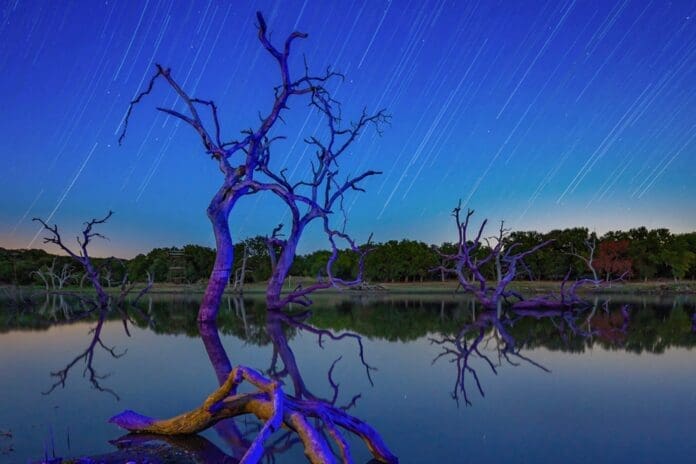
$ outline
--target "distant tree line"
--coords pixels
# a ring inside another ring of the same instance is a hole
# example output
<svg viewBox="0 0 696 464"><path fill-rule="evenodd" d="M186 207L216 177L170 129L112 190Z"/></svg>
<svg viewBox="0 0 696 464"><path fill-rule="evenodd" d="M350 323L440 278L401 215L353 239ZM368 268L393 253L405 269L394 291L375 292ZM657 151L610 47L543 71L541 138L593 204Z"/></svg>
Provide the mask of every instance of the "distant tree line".
<svg viewBox="0 0 696 464"><path fill-rule="evenodd" d="M554 242L524 259L525 269L517 275L520 280L560 280L566 277L573 279L591 275L592 269L603 279L612 279L622 275L631 280L665 279L696 279L696 232L674 235L667 229L649 229L642 227L624 231L611 231L598 238L586 228L571 228L543 233L532 231L511 232L505 239L508 244L517 243L520 250L528 249L547 240ZM95 265L103 267L104 284L108 286L119 285L126 272L131 280L145 281L149 271L157 282L176 282L172 268L176 267L177 280L189 283L206 282L215 259L215 249L197 245L187 245L181 248L157 248L128 260L115 258L94 258ZM373 244L365 264L365 278L371 282L415 282L444 280L448 277L435 270L441 263L441 253L453 253L455 246L452 242L437 246L414 240L402 239ZM40 249L10 250L0 248L0 282L51 286L51 274L62 279L65 285L79 285L82 277L67 257L51 255ZM273 272L267 237L257 236L235 244L235 268L232 275L238 275L244 262L244 282L266 282ZM327 249L296 257L290 275L297 277L320 278L325 275L325 266L330 253ZM334 267L334 274L340 278L348 278L356 274L359 256L347 250L340 252ZM493 279L495 270L492 262L486 274ZM172 250L180 252L175 259L171 254ZM485 246L480 253L485 254Z"/></svg>

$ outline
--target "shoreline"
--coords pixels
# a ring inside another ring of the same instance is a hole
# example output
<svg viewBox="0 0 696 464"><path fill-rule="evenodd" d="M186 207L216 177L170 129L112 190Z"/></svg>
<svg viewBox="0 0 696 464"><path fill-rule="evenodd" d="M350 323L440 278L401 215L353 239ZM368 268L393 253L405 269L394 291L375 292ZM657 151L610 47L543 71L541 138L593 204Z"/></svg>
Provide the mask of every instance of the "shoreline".
<svg viewBox="0 0 696 464"><path fill-rule="evenodd" d="M696 280L672 281L656 280L644 282L615 282L597 287L589 285L578 288L578 294L593 295L671 295L696 294ZM432 281L390 283L369 284L372 288L340 289L332 288L317 291L314 295L379 294L402 295L464 295L455 281L440 282ZM539 295L552 293L560 291L561 281L515 281L510 284L509 288L527 295ZM148 294L203 294L205 289L204 284L189 284L155 283ZM264 295L266 288L266 283L253 283L245 285L243 292L226 290L224 295ZM21 292L44 293L47 289L37 286L17 286L2 284L0 288L8 296L17 289ZM51 291L48 293L76 293L85 294L94 292L91 288L70 287ZM287 288L294 288L298 283L307 284L313 281L297 279ZM118 286L106 289L110 293L119 291ZM143 286L135 285L135 291L139 290Z"/></svg>

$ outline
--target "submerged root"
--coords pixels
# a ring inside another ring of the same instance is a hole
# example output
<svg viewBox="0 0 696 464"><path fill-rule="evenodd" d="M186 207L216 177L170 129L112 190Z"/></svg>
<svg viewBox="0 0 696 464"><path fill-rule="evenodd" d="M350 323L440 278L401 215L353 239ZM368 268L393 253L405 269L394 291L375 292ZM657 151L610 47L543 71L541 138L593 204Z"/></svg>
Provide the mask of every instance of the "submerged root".
<svg viewBox="0 0 696 464"><path fill-rule="evenodd" d="M286 397L279 383L264 377L255 370L242 366L233 368L226 380L217 390L207 397L201 406L172 418L159 420L127 410L113 417L108 421L134 433L169 435L179 435L196 434L225 419L248 414L252 414L265 423L242 458L240 463L257 463L263 455L265 442L272 433L282 427L295 431L303 444L306 456L312 464L335 463L336 459L324 431L316 428L321 424L341 452L341 462L351 462L347 443L339 428L359 436L364 442L376 460L386 463L398 463L398 458L390 452L378 433L368 424L350 415L341 409L319 400L302 400ZM237 394L237 388L244 379L259 390L252 393Z"/></svg>

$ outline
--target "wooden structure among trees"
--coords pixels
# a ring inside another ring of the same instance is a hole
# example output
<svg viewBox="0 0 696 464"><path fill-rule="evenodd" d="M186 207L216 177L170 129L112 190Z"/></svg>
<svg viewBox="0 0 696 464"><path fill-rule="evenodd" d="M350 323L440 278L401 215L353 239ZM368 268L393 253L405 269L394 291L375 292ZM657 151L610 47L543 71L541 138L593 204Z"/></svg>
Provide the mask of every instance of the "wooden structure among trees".
<svg viewBox="0 0 696 464"><path fill-rule="evenodd" d="M169 260L168 275L168 281L170 282L179 284L186 283L186 257L184 251L176 248L171 248L168 253Z"/></svg>

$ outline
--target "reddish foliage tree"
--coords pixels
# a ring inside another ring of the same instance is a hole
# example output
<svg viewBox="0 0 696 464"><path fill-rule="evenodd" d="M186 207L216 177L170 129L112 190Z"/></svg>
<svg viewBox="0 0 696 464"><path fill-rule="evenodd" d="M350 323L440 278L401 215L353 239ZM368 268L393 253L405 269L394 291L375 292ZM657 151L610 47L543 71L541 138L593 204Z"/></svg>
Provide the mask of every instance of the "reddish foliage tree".
<svg viewBox="0 0 696 464"><path fill-rule="evenodd" d="M606 274L606 279L609 281L612 275L617 276L624 275L629 277L632 273L632 268L633 264L632 259L628 256L629 246L629 240L625 240L606 241L600 242L597 256L593 263L599 272Z"/></svg>

